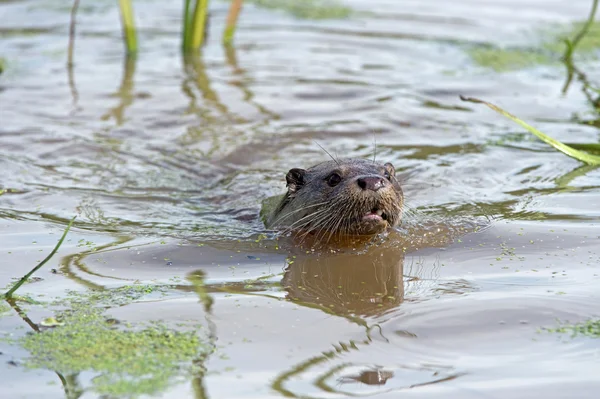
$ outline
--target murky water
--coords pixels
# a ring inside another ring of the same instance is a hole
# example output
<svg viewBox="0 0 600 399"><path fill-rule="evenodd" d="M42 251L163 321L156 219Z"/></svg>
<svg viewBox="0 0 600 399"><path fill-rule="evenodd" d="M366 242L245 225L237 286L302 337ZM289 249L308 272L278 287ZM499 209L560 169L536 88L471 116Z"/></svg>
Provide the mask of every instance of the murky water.
<svg viewBox="0 0 600 399"><path fill-rule="evenodd" d="M1 2L0 53L8 68L0 77L0 265L0 286L20 277L50 251L71 217L79 215L67 243L22 291L39 300L65 297L67 290L106 289L138 283L168 286L164 294L107 309L110 316L126 324L160 319L170 327L187 320L209 325L216 350L204 359L201 376L178 379L156 393L160 397L263 398L289 397L338 398L351 396L461 398L595 398L600 387L598 340L541 331L557 326L557 319L579 322L600 316L600 172L559 154L485 108L460 102L459 94L487 99L505 107L562 142L598 142L598 128L577 122L594 116L576 81L566 97L561 94L566 72L559 64L500 73L475 65L467 51L477 46L531 45L537 40L531 29L585 19L592 1L439 1L345 0L356 13L349 19L311 21L248 5L242 15L235 49L224 50L218 42L228 3L211 2L211 35L201 57L181 58L179 50L180 2L136 1L141 50L137 60L123 58L118 12L113 1L82 2L78 17L75 64L70 72L66 66L70 4L51 0ZM315 141L335 155L372 158L392 162L403 176L409 214L404 225L377 244L334 253L304 253L265 233L258 214L263 199L283 192L285 172L293 167L307 167L328 158ZM75 397L53 371L24 367L28 354L19 345L4 342L0 344L1 397ZM0 320L0 333L20 337L32 330L11 308ZM82 397L94 397L94 370L84 370L68 383L86 389ZM34 327L53 312L44 306L22 305ZM192 281L200 275L204 292L214 301L208 310ZM596 69L589 65L589 78L599 77Z"/></svg>

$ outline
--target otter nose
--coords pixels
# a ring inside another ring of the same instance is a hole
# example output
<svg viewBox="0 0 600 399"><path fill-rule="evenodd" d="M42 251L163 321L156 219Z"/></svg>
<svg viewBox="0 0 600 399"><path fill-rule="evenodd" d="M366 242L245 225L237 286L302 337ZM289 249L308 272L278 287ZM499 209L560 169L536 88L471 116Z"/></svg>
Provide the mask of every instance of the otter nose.
<svg viewBox="0 0 600 399"><path fill-rule="evenodd" d="M376 191L385 186L385 182L382 177L374 176L364 176L366 177L361 177L356 180L360 188L364 190L369 190Z"/></svg>

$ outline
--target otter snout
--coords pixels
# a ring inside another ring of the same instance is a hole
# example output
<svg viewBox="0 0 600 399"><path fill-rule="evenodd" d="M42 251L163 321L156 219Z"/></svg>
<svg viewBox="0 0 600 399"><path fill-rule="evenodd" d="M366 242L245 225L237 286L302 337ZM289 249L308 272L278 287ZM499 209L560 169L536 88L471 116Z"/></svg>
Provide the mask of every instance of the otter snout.
<svg viewBox="0 0 600 399"><path fill-rule="evenodd" d="M381 177L377 176L362 176L356 179L358 185L362 190L366 190L377 191L382 188L386 186L386 180Z"/></svg>

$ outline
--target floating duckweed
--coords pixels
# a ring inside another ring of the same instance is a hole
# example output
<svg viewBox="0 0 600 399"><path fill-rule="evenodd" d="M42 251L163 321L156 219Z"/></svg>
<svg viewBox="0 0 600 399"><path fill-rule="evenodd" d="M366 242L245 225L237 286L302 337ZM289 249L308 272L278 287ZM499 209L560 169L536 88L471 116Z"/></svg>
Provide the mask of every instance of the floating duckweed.
<svg viewBox="0 0 600 399"><path fill-rule="evenodd" d="M91 380L91 389L102 395L125 397L156 394L183 377L193 374L198 366L194 366L194 360L207 351L209 347L197 333L197 327L190 331L173 330L158 322L126 328L105 315L105 309L97 305L124 305L150 293L161 290L163 286L133 285L112 290L70 293L68 298L57 302L68 309L56 313L57 326L35 334L28 334L18 341L31 355L22 362L25 367L47 369L67 374L88 371L98 374Z"/></svg>
<svg viewBox="0 0 600 399"><path fill-rule="evenodd" d="M11 307L7 305L2 303L0 303L0 317L4 316L8 314L9 314Z"/></svg>
<svg viewBox="0 0 600 399"><path fill-rule="evenodd" d="M506 49L491 47L477 48L471 50L470 54L474 62L481 66L490 68L496 71L505 71L515 69L521 69L536 65L548 64L554 61L550 55L544 53L533 51L530 49Z"/></svg>
<svg viewBox="0 0 600 399"><path fill-rule="evenodd" d="M504 71L522 69L538 65L546 65L560 62L566 49L565 40L572 38L584 27L585 22L579 22L566 26L538 31L539 36L549 39L534 47L519 47L503 48L491 46L475 47L468 51L470 56L476 64L499 71ZM587 33L577 45L576 52L579 57L594 58L596 54L594 54L600 47L600 21L596 21L590 25Z"/></svg>
<svg viewBox="0 0 600 399"><path fill-rule="evenodd" d="M573 337L580 335L595 338L600 338L600 319L591 319L584 322L575 324L563 324L556 328L550 329L545 329L549 332L568 334L570 333Z"/></svg>

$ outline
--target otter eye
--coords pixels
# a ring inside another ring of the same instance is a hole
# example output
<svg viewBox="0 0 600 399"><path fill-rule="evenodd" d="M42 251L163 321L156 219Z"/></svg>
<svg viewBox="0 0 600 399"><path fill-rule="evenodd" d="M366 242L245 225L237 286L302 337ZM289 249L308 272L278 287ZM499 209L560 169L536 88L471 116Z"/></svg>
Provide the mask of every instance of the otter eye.
<svg viewBox="0 0 600 399"><path fill-rule="evenodd" d="M328 185L332 187L333 187L340 183L342 179L340 175L336 173L332 173L332 174L328 176L326 180Z"/></svg>
<svg viewBox="0 0 600 399"><path fill-rule="evenodd" d="M389 180L391 180L391 176L390 172L386 170L384 173L384 177Z"/></svg>

